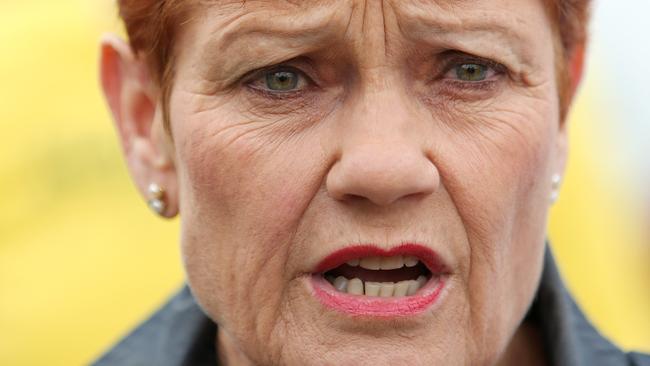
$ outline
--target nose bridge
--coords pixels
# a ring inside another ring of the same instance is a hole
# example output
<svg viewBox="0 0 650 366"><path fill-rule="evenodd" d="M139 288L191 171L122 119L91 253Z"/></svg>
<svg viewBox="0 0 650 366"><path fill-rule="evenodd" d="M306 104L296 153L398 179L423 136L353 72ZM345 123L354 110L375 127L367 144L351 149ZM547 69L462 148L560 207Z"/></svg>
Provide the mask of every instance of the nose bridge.
<svg viewBox="0 0 650 366"><path fill-rule="evenodd" d="M407 91L398 82L394 82L388 72L382 76L376 75L381 73L381 69L362 77L362 85L357 97L350 101L349 106L350 111L344 123L349 139L346 143L357 144L366 142L390 140L394 143L399 143L413 147L419 143L416 132L419 128L415 108L405 95Z"/></svg>
<svg viewBox="0 0 650 366"><path fill-rule="evenodd" d="M429 158L425 145L426 137L414 106L410 105L405 92L400 92L398 88L385 87L391 82L383 78L383 87L374 87L366 85L356 98L349 101L347 114L342 118L339 133L339 158L327 176L327 188L330 196L341 201L353 198L361 198L383 206L409 196L431 194L437 188L439 179L437 170Z"/></svg>

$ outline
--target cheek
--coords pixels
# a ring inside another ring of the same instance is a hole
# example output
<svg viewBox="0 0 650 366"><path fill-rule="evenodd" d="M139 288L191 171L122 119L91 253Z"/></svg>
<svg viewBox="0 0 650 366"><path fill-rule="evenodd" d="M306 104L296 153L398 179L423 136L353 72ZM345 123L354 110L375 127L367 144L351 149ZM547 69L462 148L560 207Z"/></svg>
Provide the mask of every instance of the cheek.
<svg viewBox="0 0 650 366"><path fill-rule="evenodd" d="M446 151L442 154L447 157L439 163L443 174L447 173L447 185L461 215L467 222L467 229L476 237L486 239L492 235L504 232L504 224L514 219L520 205L527 205L538 202L537 197L545 187L547 173L551 162L556 120L548 118L549 114L507 110L495 110L488 113L477 113L471 119L475 125L464 130L444 137L449 142L445 147Z"/></svg>
<svg viewBox="0 0 650 366"><path fill-rule="evenodd" d="M444 137L447 142L438 154L447 158L437 162L448 190L465 228L470 246L469 271L465 280L466 295L471 306L475 334L506 332L516 328L517 316L524 314L535 288L541 267L550 180L553 164L555 140L559 123L556 103L549 91L548 98L539 97L534 99L518 98L517 102L491 106L489 110L459 111L463 115L462 126ZM508 333L499 339L509 339Z"/></svg>
<svg viewBox="0 0 650 366"><path fill-rule="evenodd" d="M182 128L175 136L177 147L181 192L182 248L189 282L205 310L218 322L228 329L255 329L259 332L269 334L272 321L283 306L293 279L286 276L296 273L286 266L292 263L292 237L309 202L317 190L322 178L313 172L318 170L322 160L318 151L308 145L306 139L287 141L293 137L275 135L274 126L271 122L245 119L237 112L224 108L203 114L186 114ZM251 323L244 326L229 327L230 322ZM251 338L248 333L240 338Z"/></svg>

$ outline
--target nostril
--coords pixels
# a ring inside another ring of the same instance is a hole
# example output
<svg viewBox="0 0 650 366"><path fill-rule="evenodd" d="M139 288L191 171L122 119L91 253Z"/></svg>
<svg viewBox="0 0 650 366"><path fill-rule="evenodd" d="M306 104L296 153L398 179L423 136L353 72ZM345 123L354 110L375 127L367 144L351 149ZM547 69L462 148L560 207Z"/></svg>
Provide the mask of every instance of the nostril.
<svg viewBox="0 0 650 366"><path fill-rule="evenodd" d="M385 197L381 200L377 195L373 200L361 195L353 194L345 194L338 199L342 201L351 203L366 201L371 201L375 204L382 206L386 206L391 204L398 200L418 201L425 198L429 194L424 192L419 192L397 197Z"/></svg>
<svg viewBox="0 0 650 366"><path fill-rule="evenodd" d="M425 191L427 192L419 192L408 194L400 198L403 199L410 200L414 200L416 201L424 198L432 192L431 192Z"/></svg>
<svg viewBox="0 0 650 366"><path fill-rule="evenodd" d="M433 193L438 188L439 180L437 168L426 156L418 152L411 146L402 145L397 147L393 146L380 151L378 148L358 147L343 153L340 160L333 165L326 179L326 186L328 194L335 200L351 202L369 201L380 206L386 206L402 199L420 199Z"/></svg>
<svg viewBox="0 0 650 366"><path fill-rule="evenodd" d="M354 194L344 194L341 198L342 201L352 201L350 202L361 201L366 200L366 198L362 196Z"/></svg>

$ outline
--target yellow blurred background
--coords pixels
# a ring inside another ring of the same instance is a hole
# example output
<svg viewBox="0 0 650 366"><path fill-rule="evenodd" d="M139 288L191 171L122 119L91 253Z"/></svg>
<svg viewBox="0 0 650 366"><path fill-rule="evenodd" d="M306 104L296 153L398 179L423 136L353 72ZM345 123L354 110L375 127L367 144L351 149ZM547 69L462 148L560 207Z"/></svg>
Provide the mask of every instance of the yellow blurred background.
<svg viewBox="0 0 650 366"><path fill-rule="evenodd" d="M98 40L102 32L121 30L112 1L105 0L28 0L0 2L0 123L3 141L0 145L0 365L86 365L163 302L184 280L177 247L178 221L161 221L149 212L131 184L120 155L117 140L98 88L97 73ZM599 85L597 78L589 77L571 118L572 150L568 173L560 199L552 212L550 238L568 286L594 323L621 347L650 351L650 220L642 202L616 171L604 172L599 156L609 149L616 149L605 130L594 128L616 117L595 102L604 85ZM591 75L603 65L593 62L589 71Z"/></svg>

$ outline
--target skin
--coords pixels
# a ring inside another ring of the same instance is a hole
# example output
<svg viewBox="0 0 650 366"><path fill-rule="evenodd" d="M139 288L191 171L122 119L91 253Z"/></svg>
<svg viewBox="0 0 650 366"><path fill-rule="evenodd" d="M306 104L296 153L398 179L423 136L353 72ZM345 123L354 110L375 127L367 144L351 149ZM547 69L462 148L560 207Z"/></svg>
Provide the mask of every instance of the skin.
<svg viewBox="0 0 650 366"><path fill-rule="evenodd" d="M168 107L171 135L164 130L160 93L143 62L118 37L108 36L102 41L102 82L134 181L145 197L148 184L155 181L166 189L167 217L181 213L181 243L187 278L198 303L219 326L220 356L231 364L290 365L386 365L400 362L412 365L473 365L512 364L531 359L542 362L536 330L521 322L532 300L540 278L552 175L563 171L566 158L566 126L560 118L552 27L540 0L478 0L473 2L361 0L316 2L261 1L201 3L181 29L175 44L175 76ZM356 243L372 243L387 249L403 242L417 242L434 249L452 270L444 293L434 307L417 316L389 319L349 316L325 307L313 296L309 276L321 259L334 251ZM276 93L265 90L264 68L279 64L291 66L305 75L293 92ZM490 68L487 79L478 83L459 80L453 67L478 60L500 65ZM575 90L582 68L582 51L571 56L571 91Z"/></svg>

